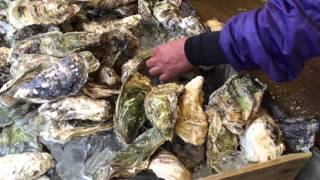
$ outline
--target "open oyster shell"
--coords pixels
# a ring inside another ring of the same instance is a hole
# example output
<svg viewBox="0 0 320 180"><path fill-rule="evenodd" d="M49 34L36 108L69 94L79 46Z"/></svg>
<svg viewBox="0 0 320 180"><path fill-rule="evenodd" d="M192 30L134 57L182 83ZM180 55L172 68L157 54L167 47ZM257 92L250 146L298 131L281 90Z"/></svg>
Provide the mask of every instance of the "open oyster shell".
<svg viewBox="0 0 320 180"><path fill-rule="evenodd" d="M166 140L172 140L176 121L178 118L179 109L178 104L178 99L179 95L183 93L184 88L183 85L179 85L175 83L170 83L161 85L152 88L151 92L149 92L145 99L144 104L146 116L151 123L152 123L154 127L160 131Z"/></svg>
<svg viewBox="0 0 320 180"><path fill-rule="evenodd" d="M223 124L228 130L235 134L241 134L247 126L251 123L251 119L255 116L259 109L261 104L262 98L266 89L266 86L256 79L254 79L246 75L239 74L232 77L220 88L218 90L211 94L207 110L214 109L218 112Z"/></svg>
<svg viewBox="0 0 320 180"><path fill-rule="evenodd" d="M148 130L139 136L133 143L129 145L118 153L117 153L115 157L108 162L105 166L99 169L95 175L95 179L102 180L112 178L128 178L132 177L139 172L143 170L147 169L149 162L150 157L161 145L165 143L165 140L159 131L154 128Z"/></svg>
<svg viewBox="0 0 320 180"><path fill-rule="evenodd" d="M88 77L88 64L84 58L78 54L74 53L64 58L58 63L52 67L44 71L35 77L30 83L26 84L17 90L14 96L16 98L23 99L35 103L43 103L55 101L62 98L74 95L79 91L86 82Z"/></svg>
<svg viewBox="0 0 320 180"><path fill-rule="evenodd" d="M202 145L206 140L207 133L208 129L208 122L207 117L202 107L203 103L203 93L202 89L204 78L199 76L190 81L186 86L185 84L185 89L184 93L180 99L179 105L180 113L179 117L177 121L175 131L178 136L186 142L190 143L194 145Z"/></svg>
<svg viewBox="0 0 320 180"><path fill-rule="evenodd" d="M208 119L210 124L209 127L207 141L207 164L218 171L220 170L216 167L225 157L227 157L232 153L236 151L238 146L237 136L229 131L228 129L223 126L222 120L220 112L217 111L216 107L212 106L213 107L208 108L206 112L208 115Z"/></svg>
<svg viewBox="0 0 320 180"><path fill-rule="evenodd" d="M109 89L108 87L101 85L93 83L86 83L82 90L83 92L83 93L92 98L98 99L103 98L114 96L119 94L120 92L119 90Z"/></svg>
<svg viewBox="0 0 320 180"><path fill-rule="evenodd" d="M79 96L75 97L71 97L67 98L51 103L47 103L42 105L39 109L39 115L46 119L46 120L61 121L77 119L78 120L104 121L105 121L112 117L111 106L109 102L104 100L100 100L94 99L84 96Z"/></svg>
<svg viewBox="0 0 320 180"><path fill-rule="evenodd" d="M139 128L142 126L146 119L145 115L145 111L143 105L145 98L147 94L151 89L150 79L149 78L138 73L135 73L129 77L127 81L123 84L122 88L117 100L115 114L114 118L115 128L116 133L122 138L125 142L130 143L137 137Z"/></svg>
<svg viewBox="0 0 320 180"><path fill-rule="evenodd" d="M164 150L162 150L157 154L156 154L152 160L150 162L148 169L151 169L157 176L158 177L167 180L190 180L192 179L191 175L189 171L179 160L179 159L169 152Z"/></svg>
<svg viewBox="0 0 320 180"><path fill-rule="evenodd" d="M279 158L285 150L285 147L282 141L281 136L282 134L279 127L275 123L274 121L269 115L262 111L260 111L256 118L248 128L240 137L240 143L242 151L244 151L246 159L252 162L262 162Z"/></svg>
<svg viewBox="0 0 320 180"><path fill-rule="evenodd" d="M8 9L8 20L15 28L20 29L27 26L32 25L55 25L60 24L68 20L74 16L78 13L80 9L77 5L68 3L67 1L48 1L44 3L42 0L34 0L30 1L18 0L11 3Z"/></svg>
<svg viewBox="0 0 320 180"><path fill-rule="evenodd" d="M46 173L49 169L53 167L54 165L53 157L50 154L46 153L24 153L22 154L15 154L9 155L2 157L0 157L0 179L35 179L41 176Z"/></svg>

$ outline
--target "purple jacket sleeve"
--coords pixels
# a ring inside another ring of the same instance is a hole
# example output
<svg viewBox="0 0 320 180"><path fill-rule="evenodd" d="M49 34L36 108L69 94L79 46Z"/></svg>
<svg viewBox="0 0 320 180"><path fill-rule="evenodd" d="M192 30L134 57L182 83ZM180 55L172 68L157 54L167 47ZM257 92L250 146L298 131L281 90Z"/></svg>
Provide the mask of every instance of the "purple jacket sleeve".
<svg viewBox="0 0 320 180"><path fill-rule="evenodd" d="M230 64L238 71L252 69L262 69L268 74L271 79L280 82L291 80L296 78L303 68L305 62L309 59L320 55L320 0L270 0L264 8L247 12L233 18L227 23L220 36L220 44Z"/></svg>

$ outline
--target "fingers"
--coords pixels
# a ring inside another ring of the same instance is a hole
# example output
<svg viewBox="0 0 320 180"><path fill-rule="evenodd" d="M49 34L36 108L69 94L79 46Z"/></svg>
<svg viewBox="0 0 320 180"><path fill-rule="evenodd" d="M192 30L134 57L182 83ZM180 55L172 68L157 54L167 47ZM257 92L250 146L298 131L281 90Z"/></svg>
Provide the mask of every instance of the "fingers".
<svg viewBox="0 0 320 180"><path fill-rule="evenodd" d="M161 74L162 72L161 68L158 66L156 66L154 67L149 70L149 74L153 76L157 76Z"/></svg>
<svg viewBox="0 0 320 180"><path fill-rule="evenodd" d="M146 65L149 69L157 65L157 59L155 57L151 57L148 61L147 59Z"/></svg>
<svg viewBox="0 0 320 180"><path fill-rule="evenodd" d="M162 81L168 81L172 78L167 74L161 74L159 78L161 82Z"/></svg>

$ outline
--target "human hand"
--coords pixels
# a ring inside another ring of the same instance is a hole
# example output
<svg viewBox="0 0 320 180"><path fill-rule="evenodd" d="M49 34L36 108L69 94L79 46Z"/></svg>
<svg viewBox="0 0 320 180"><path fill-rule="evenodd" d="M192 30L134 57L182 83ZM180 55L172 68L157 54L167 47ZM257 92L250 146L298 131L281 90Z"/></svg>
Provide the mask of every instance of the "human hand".
<svg viewBox="0 0 320 180"><path fill-rule="evenodd" d="M155 76L159 76L160 81L166 81L170 80L178 75L186 72L192 69L193 68L192 64L190 64L186 56L184 49L185 43L187 39L188 38L181 38L183 39L174 40L166 44L161 45L156 48L155 47L152 51L152 57L146 62L146 66L148 67L150 75Z"/></svg>

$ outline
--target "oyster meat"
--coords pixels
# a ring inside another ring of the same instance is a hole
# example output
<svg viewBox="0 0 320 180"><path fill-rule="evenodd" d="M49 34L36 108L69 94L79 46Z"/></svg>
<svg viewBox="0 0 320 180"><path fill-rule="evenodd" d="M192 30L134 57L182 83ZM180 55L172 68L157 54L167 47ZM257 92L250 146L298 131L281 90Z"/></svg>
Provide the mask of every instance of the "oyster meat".
<svg viewBox="0 0 320 180"><path fill-rule="evenodd" d="M46 153L24 153L22 154L15 154L9 155L2 157L0 157L0 178L1 180L10 179L35 179L41 176L46 173L49 169L53 167L54 165L53 157L50 154Z"/></svg>
<svg viewBox="0 0 320 180"><path fill-rule="evenodd" d="M190 81L186 86L185 84L185 89L184 93L180 99L179 105L180 113L179 117L177 121L175 131L178 136L186 142L190 143L194 145L202 145L206 140L207 133L208 129L208 122L207 117L202 107L203 103L203 93L202 89L204 78L199 76Z"/></svg>
<svg viewBox="0 0 320 180"><path fill-rule="evenodd" d="M22 0L18 0L11 3L8 9L8 20L15 28L20 29L27 26L34 25L53 25L60 24L68 20L74 16L79 12L80 8L77 5L68 3L67 1L48 1L44 4L42 0L36 0L28 1Z"/></svg>
<svg viewBox="0 0 320 180"><path fill-rule="evenodd" d="M151 123L152 123L154 127L160 131L166 140L172 140L174 132L175 123L178 118L179 109L178 104L178 99L179 95L183 93L184 89L183 85L179 85L175 83L169 83L161 85L152 88L151 92L149 92L145 99L144 104L146 116Z"/></svg>
<svg viewBox="0 0 320 180"><path fill-rule="evenodd" d="M251 122L255 116L259 109L266 86L256 79L254 79L246 75L239 74L229 78L225 84L215 92L211 94L209 102L207 109L211 109L219 115L210 117L213 118L221 118L223 124L228 130L234 134L240 135L244 130Z"/></svg>
<svg viewBox="0 0 320 180"><path fill-rule="evenodd" d="M98 180L102 180L112 178L128 178L132 177L139 172L148 168L149 160L150 156L163 144L165 143L165 140L161 134L157 129L153 128L148 130L142 134L132 143L115 155L115 157L109 161L106 165L101 168L99 168L94 177Z"/></svg>
<svg viewBox="0 0 320 180"><path fill-rule="evenodd" d="M84 58L78 54L74 53L70 55L63 58L60 62L36 76L30 83L24 85L18 89L14 96L16 98L23 99L35 103L43 103L55 101L62 98L74 95L79 92L79 91L86 82L88 77L88 64Z"/></svg>
<svg viewBox="0 0 320 180"><path fill-rule="evenodd" d="M248 128L240 137L240 143L242 151L244 151L246 159L251 162L263 162L279 158L282 154L284 152L285 148L284 144L282 143L281 134L280 128L276 125L273 119L266 113L261 111L257 116L257 117Z"/></svg>
<svg viewBox="0 0 320 180"><path fill-rule="evenodd" d="M116 107L114 119L116 133L122 138L125 142L130 143L137 137L139 128L143 125L146 119L145 115L145 111L143 105L147 93L151 90L151 86L149 78L138 73L135 73L129 77L127 81L124 83L122 87L116 103Z"/></svg>
<svg viewBox="0 0 320 180"><path fill-rule="evenodd" d="M150 162L148 169L152 170L157 176L158 177L167 180L192 180L191 175L189 171L179 160L179 159L169 152L164 150L163 150L156 154L155 156Z"/></svg>
<svg viewBox="0 0 320 180"><path fill-rule="evenodd" d="M82 90L83 92L83 93L92 98L98 99L103 98L114 96L119 94L120 91L119 90L109 89L108 87L101 85L93 83L86 83Z"/></svg>
<svg viewBox="0 0 320 180"><path fill-rule="evenodd" d="M39 115L46 119L46 120L59 121L74 120L72 119L82 120L101 121L105 121L112 117L111 106L109 102L104 100L100 100L94 99L84 96L79 96L75 97L71 97L67 98L51 103L42 104L39 110Z"/></svg>

